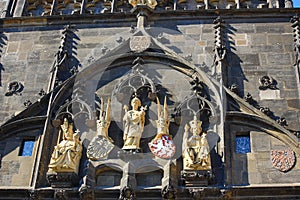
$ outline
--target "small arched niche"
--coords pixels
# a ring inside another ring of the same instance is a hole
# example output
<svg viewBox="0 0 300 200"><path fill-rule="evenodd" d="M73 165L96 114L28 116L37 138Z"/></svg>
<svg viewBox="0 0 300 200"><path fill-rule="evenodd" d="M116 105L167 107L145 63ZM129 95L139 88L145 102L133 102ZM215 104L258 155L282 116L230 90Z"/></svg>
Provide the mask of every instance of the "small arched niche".
<svg viewBox="0 0 300 200"><path fill-rule="evenodd" d="M144 170L139 173L136 173L136 179L137 187L141 189L148 188L161 188L163 175L163 170L159 169L154 169L156 170Z"/></svg>
<svg viewBox="0 0 300 200"><path fill-rule="evenodd" d="M120 182L122 177L122 172L107 166L97 169L95 179L96 185L97 187L106 188L116 188L120 186Z"/></svg>

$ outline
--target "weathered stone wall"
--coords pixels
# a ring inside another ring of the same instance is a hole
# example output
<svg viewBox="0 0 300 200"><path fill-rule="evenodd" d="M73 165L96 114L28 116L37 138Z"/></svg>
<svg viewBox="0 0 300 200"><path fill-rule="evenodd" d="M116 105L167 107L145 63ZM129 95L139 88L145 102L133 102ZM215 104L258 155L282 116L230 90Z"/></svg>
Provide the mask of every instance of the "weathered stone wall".
<svg viewBox="0 0 300 200"><path fill-rule="evenodd" d="M22 187L30 186L30 182L32 177L34 167L34 163L37 151L37 147L38 135L40 134L40 130L33 130L29 132L24 132L17 135L13 137L5 139L1 141L0 149L0 153L2 157L1 161L0 174L0 187L3 186L9 187L10 186L24 186ZM35 139L34 146L32 153L32 156L22 156L20 150L22 143L25 139Z"/></svg>
<svg viewBox="0 0 300 200"><path fill-rule="evenodd" d="M237 31L231 36L235 42L236 51L234 52L240 60L240 62L230 67L234 68L232 71L231 83L238 83L245 96L249 92L259 103L261 106L268 107L273 111L276 116L285 117L289 123L290 128L298 130L300 129L299 122L300 117L299 92L299 85L297 85L296 68L293 66L295 61L293 49L293 32L289 23L267 23L257 23L252 25L246 24L232 24L232 27ZM277 82L278 90L274 91L269 90L265 91L259 90L259 79L266 75L273 77ZM240 78L238 76L240 72Z"/></svg>
<svg viewBox="0 0 300 200"><path fill-rule="evenodd" d="M271 150L282 150L291 149L285 144L276 138L262 132L250 131L251 145L251 152L246 154L233 153L233 158L232 169L233 175L232 177L233 185L245 185L270 184L293 183L300 178L299 176L300 168L299 162L296 161L294 166L290 171L284 172L280 171L273 166L271 156Z"/></svg>
<svg viewBox="0 0 300 200"><path fill-rule="evenodd" d="M228 57L229 62L228 73L229 77L228 86L235 83L238 85L242 97L249 92L262 106L267 106L278 116L287 118L291 128L299 130L299 93L295 73L292 29L289 22L276 23L270 22L260 22L254 23L250 20L243 23L238 23L232 20L227 20L228 26L231 33L228 33ZM27 100L34 102L40 98L38 92L42 89L47 90L50 73L54 60L54 56L60 45L60 41L62 26L50 30L46 28L29 30L13 29L5 29L2 36L3 42L1 62L2 66L1 79L1 120L2 124L13 115L24 109L23 103ZM165 28L160 28L165 25L161 22L153 24L153 28L149 29L149 33L180 56L200 67L209 74L213 66L214 55L213 51L214 43L214 32L212 20L204 21L183 21L169 23ZM124 28L120 27L96 28L90 29L90 25L79 26L76 33L79 39L77 43L76 57L84 68L116 47L131 36L130 29L130 22ZM263 92L259 90L259 78L265 75L272 76L278 83L278 91ZM21 96L14 95L10 97L4 97L8 84L13 81L19 81L25 86ZM180 23L176 27L175 23Z"/></svg>
<svg viewBox="0 0 300 200"><path fill-rule="evenodd" d="M1 0L0 3L0 8L1 16L5 13L6 7L6 6L8 2L7 0Z"/></svg>
<svg viewBox="0 0 300 200"><path fill-rule="evenodd" d="M3 43L1 59L2 68L1 66L0 99L0 124L4 123L13 116L25 109L24 102L29 100L33 103L42 97L39 94L41 89L47 91L53 65L55 59L55 55L60 45L63 27L62 25L58 27L53 27L53 30L36 29L28 30L21 28L3 30L2 39ZM73 39L79 44L75 47L79 48L74 50L74 56L78 59L80 64L84 67L88 66L90 63L103 56L108 51L113 49L118 43L116 40L120 38L120 33L126 32L122 36L124 38L129 37L125 35L127 32L129 36L130 26L129 24L127 28L110 28L80 29L76 32L80 40ZM20 95L5 96L9 83L15 81L19 81L24 87L24 88Z"/></svg>
<svg viewBox="0 0 300 200"><path fill-rule="evenodd" d="M240 96L242 97L249 92L258 101L261 106L267 106L278 116L287 118L290 127L296 130L300 129L300 118L299 91L295 74L292 30L288 18L284 18L278 23L268 19L255 20L251 19L242 21L230 19L226 20L230 31L227 36L228 40L228 86L236 82L240 90ZM60 46L62 26L51 25L46 27L18 28L4 28L1 36L3 43L1 58L2 68L1 72L0 103L0 123L2 124L25 108L23 103L27 100L34 102L41 98L38 94L41 89L47 90L48 85L55 54ZM166 21L151 22L151 29L147 29L151 35L174 52L183 57L211 75L214 61L214 30L212 22L214 18L208 20ZM74 56L78 59L83 69L115 48L132 35L130 26L136 22L128 22L123 24L111 24L106 27L96 24L78 25L78 32L75 32L78 37ZM287 182L287 175L291 178L290 182L296 181L294 176L298 169L282 175L271 167L271 163L267 163L269 159L267 151L273 148L263 149L259 148L259 142L256 138L261 134L251 134L252 143L254 151L247 157L235 157L236 162L235 166L245 166L247 162L249 173L241 176L247 176L248 183L271 183L272 181ZM2 144L4 149L9 148L10 145L15 144L14 148L9 154L5 149L2 163L1 184L6 185L28 185L28 179L24 179L24 182L16 182L13 177L16 172L23 175L20 171L21 167L20 160L17 155L20 141L12 138ZM162 81L168 83L171 90L187 90L186 86L177 81L178 76L167 71L159 71L163 77ZM278 83L276 91L260 91L258 80L265 75L272 76ZM18 81L25 85L21 95L5 96L8 84L13 81ZM272 143L275 139L268 136L262 136ZM103 94L108 95L113 86L107 90ZM236 184L245 184L237 181ZM8 166L16 166L14 169ZM238 172L240 167L235 168ZM4 147L4 143L9 145ZM8 170L18 170L12 172ZM276 179L277 174L280 178Z"/></svg>

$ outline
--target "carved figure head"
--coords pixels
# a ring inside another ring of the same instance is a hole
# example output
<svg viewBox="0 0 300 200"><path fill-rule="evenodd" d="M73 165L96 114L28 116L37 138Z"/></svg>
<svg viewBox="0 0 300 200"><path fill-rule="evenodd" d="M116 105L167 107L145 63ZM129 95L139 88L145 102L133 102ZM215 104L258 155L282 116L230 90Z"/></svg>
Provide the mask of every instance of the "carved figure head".
<svg viewBox="0 0 300 200"><path fill-rule="evenodd" d="M73 125L71 122L70 124L67 118L64 118L64 121L62 125L61 124L61 128L63 132L63 139L66 140L73 140L73 133L74 133L73 129Z"/></svg>
<svg viewBox="0 0 300 200"><path fill-rule="evenodd" d="M198 120L197 117L198 116L194 116L193 120L189 122L191 128L190 129L194 136L195 135L200 135L200 134L202 131L202 126L201 128L202 124L202 121Z"/></svg>
<svg viewBox="0 0 300 200"><path fill-rule="evenodd" d="M141 101L135 96L131 101L131 105L134 110L137 110L139 106L140 108L141 104Z"/></svg>

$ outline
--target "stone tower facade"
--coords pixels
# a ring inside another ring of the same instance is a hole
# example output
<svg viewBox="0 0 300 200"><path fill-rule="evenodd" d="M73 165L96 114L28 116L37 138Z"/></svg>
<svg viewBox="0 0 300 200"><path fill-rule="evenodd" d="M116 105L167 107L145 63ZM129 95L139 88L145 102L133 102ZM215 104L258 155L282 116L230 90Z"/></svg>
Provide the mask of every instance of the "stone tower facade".
<svg viewBox="0 0 300 200"><path fill-rule="evenodd" d="M189 0L185 1L167 0L118 0L114 1L92 0L9 0L0 2L1 17L0 52L0 199L169 199L300 199L300 165L298 161L300 154L300 26L299 9L293 7L292 0Z"/></svg>

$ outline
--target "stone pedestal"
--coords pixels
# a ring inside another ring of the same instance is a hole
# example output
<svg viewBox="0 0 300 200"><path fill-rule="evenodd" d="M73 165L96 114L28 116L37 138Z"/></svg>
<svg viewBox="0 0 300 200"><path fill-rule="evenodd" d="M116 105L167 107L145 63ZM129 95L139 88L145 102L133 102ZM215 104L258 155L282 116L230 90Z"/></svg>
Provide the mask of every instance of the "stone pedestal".
<svg viewBox="0 0 300 200"><path fill-rule="evenodd" d="M205 170L190 170L192 171L187 170L183 170L182 172L181 170L181 177L185 182L186 187L200 187L207 186L211 184L213 180L213 175L211 171Z"/></svg>
<svg viewBox="0 0 300 200"><path fill-rule="evenodd" d="M79 179L78 175L76 173L72 172L48 172L47 175L47 179L49 183L50 183L52 188L64 188L73 187L77 185L78 185Z"/></svg>
<svg viewBox="0 0 300 200"><path fill-rule="evenodd" d="M267 89L269 90L260 90L259 92L259 96L261 100L268 100L281 99L280 96L280 90L273 90Z"/></svg>

